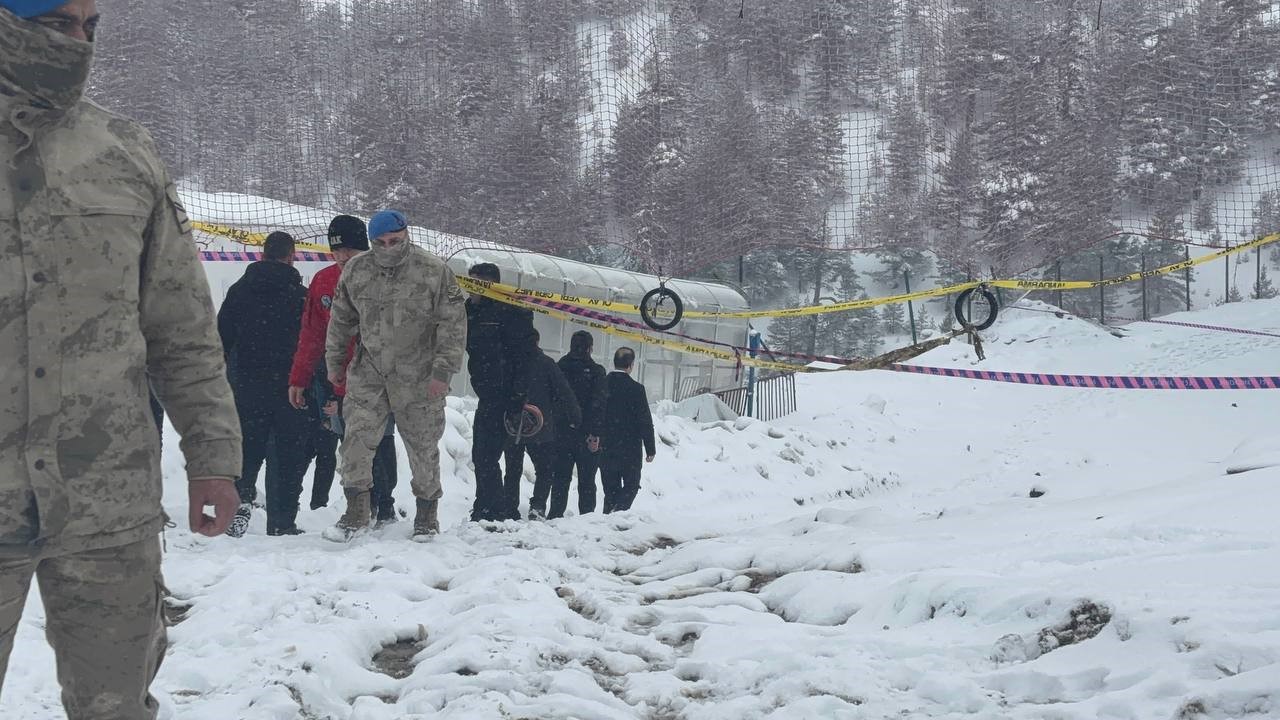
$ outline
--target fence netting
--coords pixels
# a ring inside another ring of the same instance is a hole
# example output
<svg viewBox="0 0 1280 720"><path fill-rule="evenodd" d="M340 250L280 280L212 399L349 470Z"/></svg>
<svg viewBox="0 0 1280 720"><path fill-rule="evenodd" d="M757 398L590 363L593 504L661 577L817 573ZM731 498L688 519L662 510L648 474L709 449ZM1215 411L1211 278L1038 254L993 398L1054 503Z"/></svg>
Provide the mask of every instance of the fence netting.
<svg viewBox="0 0 1280 720"><path fill-rule="evenodd" d="M325 214L397 207L419 225L450 233L440 252L500 245L666 275L717 279L739 285L756 304L838 300L899 289L904 269L925 283L1019 274L1080 279L1121 274L1280 229L1280 5L1258 0L447 0L217 0L103 2L104 20L93 94L149 125L197 215L253 230L285 227L322 242ZM1085 314L1133 311L1132 297L1069 292L1062 302ZM1159 278L1148 302L1156 313L1186 305L1185 277ZM1191 295L1204 301L1224 301L1235 286L1203 278L1198 270ZM1280 262L1280 250L1238 262Z"/></svg>

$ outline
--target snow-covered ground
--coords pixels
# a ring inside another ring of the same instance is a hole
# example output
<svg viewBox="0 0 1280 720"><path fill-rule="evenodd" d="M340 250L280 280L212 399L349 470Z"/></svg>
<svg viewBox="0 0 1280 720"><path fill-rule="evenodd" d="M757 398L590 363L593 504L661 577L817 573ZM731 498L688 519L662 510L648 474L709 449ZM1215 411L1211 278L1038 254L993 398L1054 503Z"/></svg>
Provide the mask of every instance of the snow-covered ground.
<svg viewBox="0 0 1280 720"><path fill-rule="evenodd" d="M443 460L445 533L430 544L411 543L406 521L342 547L318 537L340 508L301 513L305 537L267 538L260 516L244 540L196 538L181 528L167 533L166 577L175 597L172 647L155 686L168 717L190 720L461 718L1098 718L1135 719L1280 717L1280 438L1280 393L1109 391L1027 387L879 372L803 376L798 413L772 424L743 420L698 424L660 409L660 447L633 513L483 527L462 522L472 497L467 400L451 399ZM1164 374L1278 374L1280 339L1144 324L1129 325L1121 338L1083 321L1036 312L1010 312L987 336L985 369ZM39 602L34 593L19 630L0 717L39 720L62 718ZM1280 332L1280 300L1235 304L1169 319ZM181 458L165 456L167 503L174 517L184 517ZM976 362L968 347L954 344L917 359L920 364L967 368ZM397 491L403 507L411 504L406 477Z"/></svg>

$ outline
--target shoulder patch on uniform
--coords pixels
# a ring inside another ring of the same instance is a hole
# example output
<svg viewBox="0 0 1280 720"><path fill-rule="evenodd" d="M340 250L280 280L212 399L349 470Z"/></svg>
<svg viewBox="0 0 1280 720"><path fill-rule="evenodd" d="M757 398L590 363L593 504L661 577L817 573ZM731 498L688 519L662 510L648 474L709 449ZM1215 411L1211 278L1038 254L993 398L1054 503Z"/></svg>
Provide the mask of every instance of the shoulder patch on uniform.
<svg viewBox="0 0 1280 720"><path fill-rule="evenodd" d="M169 183L166 189L166 194L169 205L176 221L182 233L189 234L192 232L192 225L188 215L179 197L175 184Z"/></svg>
<svg viewBox="0 0 1280 720"><path fill-rule="evenodd" d="M321 302L322 306L326 309L332 309L332 295L323 295L321 298Z"/></svg>

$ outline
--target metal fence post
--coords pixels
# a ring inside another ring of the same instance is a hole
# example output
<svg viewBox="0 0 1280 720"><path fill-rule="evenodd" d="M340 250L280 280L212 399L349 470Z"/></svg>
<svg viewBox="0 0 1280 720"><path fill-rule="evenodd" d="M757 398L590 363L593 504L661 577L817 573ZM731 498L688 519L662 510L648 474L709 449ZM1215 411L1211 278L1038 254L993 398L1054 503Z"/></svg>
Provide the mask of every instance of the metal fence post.
<svg viewBox="0 0 1280 720"><path fill-rule="evenodd" d="M747 384L745 406L745 416L749 417L753 417L753 411L756 382L756 367L753 365L748 368ZM760 346L762 340L760 331L756 330L751 330L749 336L749 356L753 359L757 357L757 352Z"/></svg>
<svg viewBox="0 0 1280 720"><path fill-rule="evenodd" d="M1098 275L1099 285L1099 323L1105 325L1105 285L1101 284L1105 278L1104 271L1104 265L1105 255L1099 254L1099 271Z"/></svg>
<svg viewBox="0 0 1280 720"><path fill-rule="evenodd" d="M1188 266L1184 272L1185 286L1186 310L1190 311L1192 307L1191 292L1191 268ZM1184 246L1185 256L1186 263L1190 263L1190 253L1189 246Z"/></svg>
<svg viewBox="0 0 1280 720"><path fill-rule="evenodd" d="M1262 275L1262 259L1261 254L1262 250L1261 246L1255 247L1256 261L1256 278L1254 291L1255 299L1261 299L1260 295Z"/></svg>
<svg viewBox="0 0 1280 720"><path fill-rule="evenodd" d="M1145 251L1140 254L1141 272L1142 320L1149 320L1147 284L1148 285L1146 274L1147 266Z"/></svg>
<svg viewBox="0 0 1280 720"><path fill-rule="evenodd" d="M908 301L908 305L909 319L912 333L913 345L918 344L918 337L914 309L912 301ZM904 273L905 288L907 294L911 294L910 275L909 268Z"/></svg>
<svg viewBox="0 0 1280 720"><path fill-rule="evenodd" d="M1224 256L1224 304L1230 302L1230 269L1231 255L1229 252ZM1225 241L1225 249L1229 251L1231 247L1229 240Z"/></svg>
<svg viewBox="0 0 1280 720"><path fill-rule="evenodd" d="M1060 309L1064 309L1064 293L1060 288L1057 292L1057 305ZM1060 260L1056 264L1056 281L1060 283L1062 282L1062 264Z"/></svg>

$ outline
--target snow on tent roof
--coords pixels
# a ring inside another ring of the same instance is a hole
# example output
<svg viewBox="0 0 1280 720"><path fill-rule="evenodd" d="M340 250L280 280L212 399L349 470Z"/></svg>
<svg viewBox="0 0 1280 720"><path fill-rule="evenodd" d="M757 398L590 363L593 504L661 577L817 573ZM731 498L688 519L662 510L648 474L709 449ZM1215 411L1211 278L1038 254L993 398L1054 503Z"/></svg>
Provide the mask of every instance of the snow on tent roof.
<svg viewBox="0 0 1280 720"><path fill-rule="evenodd" d="M637 302L650 290L658 286L658 277L648 274L599 266L519 249L415 226L410 229L414 242L442 256L448 256L455 273L465 273L467 267L477 262L493 262L502 268L505 282L533 289ZM335 213L266 198L232 193L208 193L180 187L179 193L190 216L195 221L226 225L256 232L291 231L299 241L324 244L325 229ZM677 292L689 310L743 310L750 308L742 293L726 285L688 280L669 280L668 285ZM202 246L212 249L242 249L244 245L233 240L197 231L197 238Z"/></svg>

